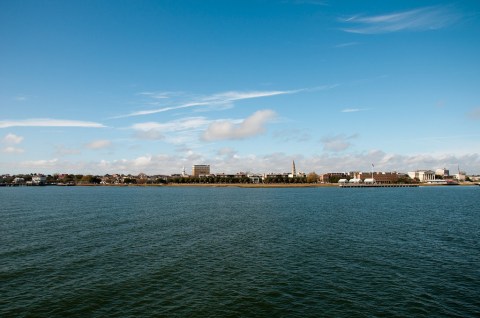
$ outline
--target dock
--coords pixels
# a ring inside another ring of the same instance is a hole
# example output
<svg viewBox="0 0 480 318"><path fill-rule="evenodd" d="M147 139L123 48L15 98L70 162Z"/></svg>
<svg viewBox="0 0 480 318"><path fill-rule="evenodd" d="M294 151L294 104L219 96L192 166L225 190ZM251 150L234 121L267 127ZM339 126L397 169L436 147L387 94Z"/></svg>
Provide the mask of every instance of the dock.
<svg viewBox="0 0 480 318"><path fill-rule="evenodd" d="M371 184L350 184L344 183L346 184L339 184L339 187L344 188L408 188L419 187L419 185L417 184L375 184L377 183Z"/></svg>

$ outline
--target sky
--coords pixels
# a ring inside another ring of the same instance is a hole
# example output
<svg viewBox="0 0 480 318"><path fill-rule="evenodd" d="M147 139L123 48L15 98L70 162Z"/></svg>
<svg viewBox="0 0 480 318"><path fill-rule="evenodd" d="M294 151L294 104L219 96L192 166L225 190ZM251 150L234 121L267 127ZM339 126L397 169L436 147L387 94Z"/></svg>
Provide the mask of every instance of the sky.
<svg viewBox="0 0 480 318"><path fill-rule="evenodd" d="M460 170L480 175L480 1L370 1L294 0L184 1L108 0L56 1L1 0L0 5L0 174L36 173L159 174L189 173L193 164L210 164L212 173L250 172L254 173L289 172L294 159L298 171L318 173L352 171L391 171L405 172L421 169L448 168L453 174Z"/></svg>

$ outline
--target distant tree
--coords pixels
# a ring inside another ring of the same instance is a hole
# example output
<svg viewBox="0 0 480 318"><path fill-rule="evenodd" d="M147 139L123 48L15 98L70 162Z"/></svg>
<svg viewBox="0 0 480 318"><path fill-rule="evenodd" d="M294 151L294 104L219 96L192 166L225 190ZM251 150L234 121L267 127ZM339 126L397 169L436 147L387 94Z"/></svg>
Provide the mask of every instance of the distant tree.
<svg viewBox="0 0 480 318"><path fill-rule="evenodd" d="M342 176L334 175L335 176L330 176L329 178L329 182L332 183L338 183L339 180L344 178L346 177Z"/></svg>
<svg viewBox="0 0 480 318"><path fill-rule="evenodd" d="M138 181L134 178L124 178L123 182L126 184L136 184L137 182Z"/></svg>
<svg viewBox="0 0 480 318"><path fill-rule="evenodd" d="M306 180L306 182L309 183L314 183L318 182L319 177L318 176L315 172L311 172L307 175Z"/></svg>

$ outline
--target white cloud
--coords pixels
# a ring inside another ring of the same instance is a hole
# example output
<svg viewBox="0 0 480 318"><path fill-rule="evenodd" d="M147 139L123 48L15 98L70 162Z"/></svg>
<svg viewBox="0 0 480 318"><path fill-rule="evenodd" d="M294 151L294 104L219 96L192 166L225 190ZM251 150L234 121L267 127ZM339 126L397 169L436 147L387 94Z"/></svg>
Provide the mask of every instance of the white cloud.
<svg viewBox="0 0 480 318"><path fill-rule="evenodd" d="M102 124L94 122L84 121L70 120L48 119L44 118L42 119L36 119L14 120L0 121L0 128L19 127L72 127L95 128L102 128L107 127Z"/></svg>
<svg viewBox="0 0 480 318"><path fill-rule="evenodd" d="M2 150L3 153L12 154L19 154L24 152L24 149L19 148L11 146L9 146L3 149Z"/></svg>
<svg viewBox="0 0 480 318"><path fill-rule="evenodd" d="M266 124L276 117L276 113L271 110L261 110L256 112L249 117L241 121L235 120L221 120L213 122L204 133L202 137L203 139L208 141L230 139L242 139L264 133Z"/></svg>
<svg viewBox="0 0 480 318"><path fill-rule="evenodd" d="M292 90L290 91L258 91L244 92L232 91L216 94L209 97L205 98L205 100L222 101L233 101L247 99L266 97L288 94L299 92L299 90Z"/></svg>
<svg viewBox="0 0 480 318"><path fill-rule="evenodd" d="M84 161L61 160L57 159L2 163L2 168L12 173L22 173L26 171L46 173L67 173L100 174L113 173L136 174L143 172L150 174L167 174L180 173L184 165L188 169L192 164L203 163L210 164L213 173L220 173L253 172L258 173L281 172L290 172L292 160L295 160L297 170L308 173L314 171L318 173L358 171L371 171L371 164L374 163L376 171L391 171L406 172L421 169L433 169L445 167L451 171L456 171L457 165L469 174L480 174L480 155L476 153L462 155L444 154L425 154L401 155L377 150L373 151L356 153L326 153L310 156L306 156L299 154L272 153L261 156L250 154L240 154L232 149L221 149L217 152L211 152L211 150L207 153L188 151L183 154L169 155L147 154L131 159L105 160L88 162Z"/></svg>
<svg viewBox="0 0 480 318"><path fill-rule="evenodd" d="M24 137L15 135L16 134L8 133L2 140L2 142L9 145L13 145L21 143L23 141Z"/></svg>
<svg viewBox="0 0 480 318"><path fill-rule="evenodd" d="M86 144L87 149L88 148L94 150L99 150L109 148L112 146L112 142L108 140L96 140Z"/></svg>
<svg viewBox="0 0 480 318"><path fill-rule="evenodd" d="M461 16L449 6L430 6L406 11L374 16L363 16L359 15L339 20L342 22L355 25L350 28L344 28L343 31L352 33L367 34L376 34L403 31L421 31L441 29L457 21Z"/></svg>
<svg viewBox="0 0 480 318"><path fill-rule="evenodd" d="M341 110L342 113L347 113L358 112L363 111L363 109L355 108L349 108Z"/></svg>
<svg viewBox="0 0 480 318"><path fill-rule="evenodd" d="M324 150L329 151L336 152L340 152L345 150L351 147L352 145L353 144L349 141L357 137L357 135L353 135L347 136L343 134L333 136L325 137L324 136L321 140Z"/></svg>
<svg viewBox="0 0 480 318"><path fill-rule="evenodd" d="M359 45L359 42L348 42L344 43L341 43L334 46L334 48L342 48L354 46Z"/></svg>
<svg viewBox="0 0 480 318"><path fill-rule="evenodd" d="M10 154L19 154L24 152L25 150L21 148L16 147L14 146L19 144L23 141L24 137L15 135L16 134L9 133L0 141L7 146L1 150L3 153Z"/></svg>
<svg viewBox="0 0 480 318"><path fill-rule="evenodd" d="M152 122L138 123L131 126L131 129L135 130L134 136L139 139L156 140L165 140L170 143L177 144L187 142L193 140L198 140L198 133L206 128L212 121L202 117L188 117L177 120L171 121L164 123Z"/></svg>
<svg viewBox="0 0 480 318"><path fill-rule="evenodd" d="M290 90L280 91L246 91L242 92L236 91L231 91L214 94L209 96L197 97L190 101L185 103L181 103L177 105L166 106L158 109L136 111L129 114L117 116L112 118L121 118L148 115L181 109L197 107L213 107L223 109L232 107L233 102L241 100L268 97L280 95L297 93L303 90ZM147 92L143 95L150 96L155 93ZM325 90L325 87L321 88Z"/></svg>
<svg viewBox="0 0 480 318"><path fill-rule="evenodd" d="M152 122L138 123L131 126L132 129L142 131L149 131L153 130L161 132L169 132L186 130L195 129L209 125L210 121L203 117L188 117L177 120L164 123Z"/></svg>

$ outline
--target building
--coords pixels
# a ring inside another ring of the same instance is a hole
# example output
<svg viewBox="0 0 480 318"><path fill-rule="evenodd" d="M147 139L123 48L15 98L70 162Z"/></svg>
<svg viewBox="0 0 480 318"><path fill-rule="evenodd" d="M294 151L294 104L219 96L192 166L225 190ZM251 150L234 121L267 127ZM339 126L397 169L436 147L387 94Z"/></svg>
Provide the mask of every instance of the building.
<svg viewBox="0 0 480 318"><path fill-rule="evenodd" d="M323 183L336 183L341 179L345 179L348 177L346 173L340 172L329 172L331 173L326 173L319 176L319 181Z"/></svg>
<svg viewBox="0 0 480 318"><path fill-rule="evenodd" d="M355 179L359 179L363 181L363 182L367 182L366 179L374 179L374 183L385 184L393 184L398 182L399 178L399 177L398 173L394 172L351 172L350 175Z"/></svg>
<svg viewBox="0 0 480 318"><path fill-rule="evenodd" d="M24 178L18 177L16 177L15 179L14 177L13 184L18 185L24 185L26 183Z"/></svg>
<svg viewBox="0 0 480 318"><path fill-rule="evenodd" d="M412 179L417 179L421 182L427 182L433 180L435 180L435 172L431 170L419 170L412 172L408 172L408 176Z"/></svg>
<svg viewBox="0 0 480 318"><path fill-rule="evenodd" d="M462 171L460 171L456 174L454 174L454 178L458 181L461 182L465 182L466 180L466 172Z"/></svg>
<svg viewBox="0 0 480 318"><path fill-rule="evenodd" d="M45 185L46 183L46 177L41 175L36 175L32 177L32 184L35 185Z"/></svg>
<svg viewBox="0 0 480 318"><path fill-rule="evenodd" d="M192 170L192 175L195 177L210 175L210 165L193 165Z"/></svg>
<svg viewBox="0 0 480 318"><path fill-rule="evenodd" d="M292 171L290 175L289 173L289 178L293 178L297 176L296 168L295 163L296 162L292 161Z"/></svg>
<svg viewBox="0 0 480 318"><path fill-rule="evenodd" d="M441 168L443 169L436 169L435 174L437 176L443 177L442 178L450 176L449 175L449 170L445 168Z"/></svg>

